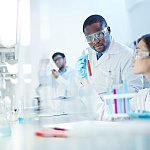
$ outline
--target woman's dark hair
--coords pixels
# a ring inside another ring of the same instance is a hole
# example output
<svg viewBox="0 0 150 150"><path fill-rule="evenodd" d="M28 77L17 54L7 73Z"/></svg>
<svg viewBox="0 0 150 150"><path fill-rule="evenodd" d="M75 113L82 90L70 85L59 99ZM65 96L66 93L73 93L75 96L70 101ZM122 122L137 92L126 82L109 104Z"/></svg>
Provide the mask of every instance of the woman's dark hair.
<svg viewBox="0 0 150 150"><path fill-rule="evenodd" d="M146 45L146 46L150 52L150 34L145 34L147 35L144 35L136 41L139 43L142 39Z"/></svg>
<svg viewBox="0 0 150 150"><path fill-rule="evenodd" d="M60 52L56 52L56 54L55 52L52 56L53 61L55 57L59 55L63 58L65 58L65 54Z"/></svg>

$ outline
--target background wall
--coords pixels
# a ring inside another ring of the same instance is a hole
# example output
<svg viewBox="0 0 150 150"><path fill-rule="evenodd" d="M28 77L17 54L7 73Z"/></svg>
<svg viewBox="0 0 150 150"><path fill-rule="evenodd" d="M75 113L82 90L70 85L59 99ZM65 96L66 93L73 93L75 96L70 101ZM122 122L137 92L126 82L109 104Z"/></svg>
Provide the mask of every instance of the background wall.
<svg viewBox="0 0 150 150"><path fill-rule="evenodd" d="M134 40L138 38L142 35L147 34L145 33L150 33L150 21L149 17L150 11L149 7L150 5L150 1L148 0L135 0L133 1L129 0L125 0L125 5L127 9L126 10L127 15L128 15L131 33L131 39Z"/></svg>
<svg viewBox="0 0 150 150"><path fill-rule="evenodd" d="M19 76L24 78L28 78L32 79L29 93L33 96L34 94L35 88L38 84L37 73L40 58L51 58L51 56L54 52L59 51L66 53L67 61L68 65L74 67L77 59L81 54L83 49L88 46L85 40L84 35L82 31L82 26L85 19L90 15L95 14L99 14L105 17L112 31L112 35L119 41L125 44L129 45L140 36L144 34L149 32L150 20L149 18L150 10L149 8L150 2L149 0L114 0L116 1L108 0L76 0L74 1L66 0L19 0L19 33L20 37L19 54ZM27 74L23 74L23 65L27 63L30 69L31 67L31 71Z"/></svg>
<svg viewBox="0 0 150 150"><path fill-rule="evenodd" d="M42 57L40 56L46 55L51 56L56 51L63 51L67 56L68 65L74 66L76 60L80 55L83 49L88 46L85 40L82 30L82 26L84 21L89 15L96 14L100 14L104 16L107 20L112 29L113 36L121 42L125 43L129 43L131 40L131 33L129 24L129 20L125 5L124 0L118 0L114 1L108 0L105 1L101 0L92 0L94 1L80 0L73 1L67 0L63 1L57 0L31 0L30 6L31 10L31 43L30 43L33 54L36 52L37 57Z"/></svg>

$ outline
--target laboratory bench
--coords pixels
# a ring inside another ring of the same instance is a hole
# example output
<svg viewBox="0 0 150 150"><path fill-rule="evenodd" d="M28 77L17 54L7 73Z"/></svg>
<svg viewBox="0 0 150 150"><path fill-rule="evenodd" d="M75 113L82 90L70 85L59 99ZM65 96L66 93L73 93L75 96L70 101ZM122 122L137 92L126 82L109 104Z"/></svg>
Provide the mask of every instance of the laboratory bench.
<svg viewBox="0 0 150 150"><path fill-rule="evenodd" d="M0 137L0 150L111 150L115 149L116 150L150 150L150 121L142 120L134 120L118 121L114 122L106 121L108 122L102 121L88 120L85 118L83 119L82 117L74 120L70 120L67 116L59 117L52 117L54 118L46 117L41 117L31 121L32 122L21 123L15 122L11 123L11 129L12 131L11 136L5 137ZM45 129L51 129L55 127L56 128L66 129L67 137L48 137L36 136L35 133L40 130L44 128ZM69 117L72 118L73 116Z"/></svg>

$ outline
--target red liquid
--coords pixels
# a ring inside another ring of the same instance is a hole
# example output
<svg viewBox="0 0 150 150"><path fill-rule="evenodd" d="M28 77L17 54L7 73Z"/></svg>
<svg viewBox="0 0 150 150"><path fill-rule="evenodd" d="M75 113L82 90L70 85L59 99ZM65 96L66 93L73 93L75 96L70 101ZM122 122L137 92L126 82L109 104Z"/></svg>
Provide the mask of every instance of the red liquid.
<svg viewBox="0 0 150 150"><path fill-rule="evenodd" d="M92 76L92 74L90 62L91 61L87 60L87 64L89 76Z"/></svg>

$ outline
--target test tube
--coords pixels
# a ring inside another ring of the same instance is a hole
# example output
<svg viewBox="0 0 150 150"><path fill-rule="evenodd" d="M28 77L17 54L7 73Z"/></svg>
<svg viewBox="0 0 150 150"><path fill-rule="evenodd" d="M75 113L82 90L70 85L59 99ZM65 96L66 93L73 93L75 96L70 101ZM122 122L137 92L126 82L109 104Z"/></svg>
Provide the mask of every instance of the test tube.
<svg viewBox="0 0 150 150"><path fill-rule="evenodd" d="M108 106L109 111L108 109L109 114L113 114L114 110L113 112L113 103L112 99L108 99L106 103ZM110 86L109 88L108 86L107 93L111 95L112 94L112 90Z"/></svg>
<svg viewBox="0 0 150 150"><path fill-rule="evenodd" d="M118 99L114 99L114 103L115 113L116 115L118 113L117 100ZM117 90L115 88L113 91L113 94L117 94Z"/></svg>
<svg viewBox="0 0 150 150"><path fill-rule="evenodd" d="M88 55L87 64L88 72L89 76L92 76L91 64L90 63L89 52L89 48L86 48L85 50L85 54L87 54Z"/></svg>
<svg viewBox="0 0 150 150"><path fill-rule="evenodd" d="M92 76L91 65L90 65L90 61L88 57L88 60L87 60L88 73L89 73L89 76ZM88 56L89 57L89 56Z"/></svg>
<svg viewBox="0 0 150 150"><path fill-rule="evenodd" d="M124 113L124 102L122 98L118 99L117 98L118 106L118 113ZM122 94L122 89L118 88L117 90L117 94Z"/></svg>
<svg viewBox="0 0 150 150"><path fill-rule="evenodd" d="M106 78L107 89L107 93L110 95L112 94L112 90L111 79L111 72L109 69L108 74L108 78ZM114 113L113 104L113 100L112 99L108 99L107 102L108 107L109 111L108 110L109 114L113 114Z"/></svg>
<svg viewBox="0 0 150 150"><path fill-rule="evenodd" d="M124 100L124 112L127 113L128 113L130 109L129 106L129 99L127 98L125 99ZM128 83L125 79L123 82L124 88L125 93L128 93Z"/></svg>

